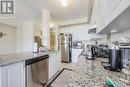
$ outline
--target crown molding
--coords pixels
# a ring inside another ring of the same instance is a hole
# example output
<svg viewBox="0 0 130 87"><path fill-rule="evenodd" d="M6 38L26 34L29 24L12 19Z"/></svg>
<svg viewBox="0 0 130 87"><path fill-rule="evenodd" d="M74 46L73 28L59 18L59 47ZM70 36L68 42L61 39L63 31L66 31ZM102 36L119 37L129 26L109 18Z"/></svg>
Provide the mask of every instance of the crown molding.
<svg viewBox="0 0 130 87"><path fill-rule="evenodd" d="M88 21L87 17L83 18L76 19L64 21L59 22L59 26L66 26L70 25L81 24L89 22Z"/></svg>

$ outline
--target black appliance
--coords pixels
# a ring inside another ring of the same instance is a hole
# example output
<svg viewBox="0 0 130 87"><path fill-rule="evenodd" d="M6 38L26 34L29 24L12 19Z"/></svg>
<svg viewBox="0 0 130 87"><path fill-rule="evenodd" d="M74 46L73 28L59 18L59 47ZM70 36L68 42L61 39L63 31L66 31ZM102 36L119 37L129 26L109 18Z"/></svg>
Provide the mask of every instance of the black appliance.
<svg viewBox="0 0 130 87"><path fill-rule="evenodd" d="M110 49L109 52L109 61L108 62L104 62L100 63L105 67L103 68L113 71L119 71L123 68L127 68L129 63L130 63L130 48L122 48L118 49Z"/></svg>
<svg viewBox="0 0 130 87"><path fill-rule="evenodd" d="M119 49L110 49L109 52L109 62L111 66L111 67L113 70L120 69L121 69L121 50Z"/></svg>
<svg viewBox="0 0 130 87"><path fill-rule="evenodd" d="M104 67L105 69L113 71L120 71L121 67L121 50L119 49L109 49L109 58L108 62L101 62L101 63Z"/></svg>

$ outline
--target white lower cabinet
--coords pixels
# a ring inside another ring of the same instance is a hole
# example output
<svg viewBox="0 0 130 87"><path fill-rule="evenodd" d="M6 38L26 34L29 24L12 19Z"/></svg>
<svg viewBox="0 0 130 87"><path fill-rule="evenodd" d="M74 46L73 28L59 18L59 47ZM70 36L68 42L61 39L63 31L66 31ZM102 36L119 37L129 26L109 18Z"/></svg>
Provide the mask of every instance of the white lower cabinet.
<svg viewBox="0 0 130 87"><path fill-rule="evenodd" d="M26 76L25 73L25 69L26 65L25 67L25 62L18 62L20 63L10 64L5 66L1 66L0 69L0 87L26 87L25 76ZM50 53L49 56L49 79L53 77L60 69L61 61L60 52L53 52L55 53Z"/></svg>
<svg viewBox="0 0 130 87"><path fill-rule="evenodd" d="M72 49L72 63L77 63L79 56L83 50L84 49Z"/></svg>
<svg viewBox="0 0 130 87"><path fill-rule="evenodd" d="M9 64L11 65L1 66L0 69L0 87L25 87L25 66L24 62L19 62L21 63Z"/></svg>
<svg viewBox="0 0 130 87"><path fill-rule="evenodd" d="M61 60L60 56L60 52L57 52L49 54L49 79L51 79L51 77L52 77L60 70Z"/></svg>

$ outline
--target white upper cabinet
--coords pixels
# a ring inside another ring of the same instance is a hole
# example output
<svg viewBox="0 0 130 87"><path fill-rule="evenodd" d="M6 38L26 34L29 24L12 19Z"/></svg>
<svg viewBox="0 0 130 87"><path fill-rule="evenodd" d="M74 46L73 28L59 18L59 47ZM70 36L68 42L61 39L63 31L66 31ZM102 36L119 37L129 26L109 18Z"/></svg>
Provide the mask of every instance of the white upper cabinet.
<svg viewBox="0 0 130 87"><path fill-rule="evenodd" d="M128 8L129 5L130 7L130 0L106 0L106 19L105 17L106 21L106 25L108 25L110 23L118 16L127 8Z"/></svg>
<svg viewBox="0 0 130 87"><path fill-rule="evenodd" d="M96 20L97 20L96 18L97 16L96 17L97 13L96 15L97 11L96 13L97 9L96 5L97 7L96 1L97 0L95 0L93 4L93 8L91 18L90 24L95 25L96 24Z"/></svg>
<svg viewBox="0 0 130 87"><path fill-rule="evenodd" d="M95 22L97 26L97 33L99 33L101 31L109 24L118 16L126 9L130 6L130 0L94 0L94 4L93 8L94 6L92 16L91 22L92 21L95 19L96 22ZM93 17L94 16L96 17Z"/></svg>
<svg viewBox="0 0 130 87"><path fill-rule="evenodd" d="M106 10L106 16L109 17L118 6L121 2L121 1L125 1L123 0L116 0L110 1L112 0L106 0L106 8L107 12Z"/></svg>
<svg viewBox="0 0 130 87"><path fill-rule="evenodd" d="M97 4L97 8L96 6L97 10L97 33L101 30L102 30L105 24L104 20L105 22L105 0L95 0Z"/></svg>

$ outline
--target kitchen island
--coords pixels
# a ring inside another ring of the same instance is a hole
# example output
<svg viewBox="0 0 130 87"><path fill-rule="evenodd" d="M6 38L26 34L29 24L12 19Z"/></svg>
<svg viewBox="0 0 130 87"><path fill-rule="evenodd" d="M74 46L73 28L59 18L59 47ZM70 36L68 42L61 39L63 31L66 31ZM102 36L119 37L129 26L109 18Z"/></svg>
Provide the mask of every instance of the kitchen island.
<svg viewBox="0 0 130 87"><path fill-rule="evenodd" d="M105 83L107 75L109 77L113 80L117 82L118 82L121 75L121 73L119 72L115 72L107 70L105 70L101 64L101 61L109 61L106 59L97 58L96 60L89 60L85 58L80 58L79 57L78 62L75 66L74 69L71 74L66 84L66 87L107 87L106 83ZM130 86L121 86L124 87L130 87Z"/></svg>
<svg viewBox="0 0 130 87"><path fill-rule="evenodd" d="M36 75L38 71L38 73L42 73L42 77L42 78L46 77L48 79L44 79L40 82L47 80L51 79L55 73L56 74L60 69L60 52L58 51L52 51L48 52L37 52L39 53L27 52L15 53L0 55L0 87L30 87L30 86L27 85L28 82L31 82L31 87L35 87L41 87L41 84L37 83L34 84L35 80L39 77L36 78L33 76L37 76L32 74L35 73ZM31 79L31 78L35 78L35 79ZM39 75L41 75L41 74L37 74ZM40 78L39 80L41 80ZM36 67L38 68L35 68Z"/></svg>

